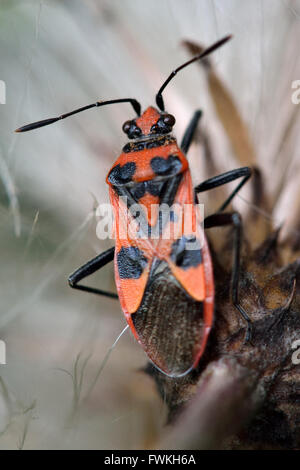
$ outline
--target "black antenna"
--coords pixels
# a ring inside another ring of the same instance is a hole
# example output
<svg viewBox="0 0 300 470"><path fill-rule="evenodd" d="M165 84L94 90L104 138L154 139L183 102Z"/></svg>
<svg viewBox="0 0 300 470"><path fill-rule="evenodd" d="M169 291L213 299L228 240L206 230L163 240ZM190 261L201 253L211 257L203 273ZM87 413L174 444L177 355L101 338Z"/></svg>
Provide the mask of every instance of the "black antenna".
<svg viewBox="0 0 300 470"><path fill-rule="evenodd" d="M211 53L224 44L233 37L231 36L233 35L227 35L222 39L218 41L206 49L201 53L180 66L171 73L167 79L163 84L159 90L156 96L156 101L157 105L161 111L165 110L162 94L163 91L175 75L181 70L194 62L203 58Z"/></svg>
<svg viewBox="0 0 300 470"><path fill-rule="evenodd" d="M60 120L64 119L72 115L86 110L94 107L98 107L110 104L128 102L131 104L138 116L140 116L141 112L141 105L137 100L128 98L120 99L105 101L97 101L97 102L75 110L57 117L43 120L32 123L19 128L14 132L24 132L28 131L48 125Z"/></svg>

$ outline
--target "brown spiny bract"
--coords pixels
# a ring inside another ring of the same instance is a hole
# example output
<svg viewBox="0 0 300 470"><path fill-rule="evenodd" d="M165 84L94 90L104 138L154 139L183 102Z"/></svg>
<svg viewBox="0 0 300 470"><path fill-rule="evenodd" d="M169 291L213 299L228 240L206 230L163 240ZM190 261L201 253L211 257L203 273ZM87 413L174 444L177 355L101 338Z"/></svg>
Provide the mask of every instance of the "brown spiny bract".
<svg viewBox="0 0 300 470"><path fill-rule="evenodd" d="M213 439L205 444L212 448L226 445L229 448L298 448L300 441L300 365L292 363L293 343L300 338L300 259L284 266L281 261L281 251L287 249L278 243L278 230L269 236L257 249L251 250L248 243L243 258L243 264L240 283L240 293L241 303L253 321L253 330L251 342L245 343L245 327L244 322L230 300L230 281L231 269L222 266L222 260L228 257L225 248L214 255L216 294L215 322L206 352L197 370L186 377L176 380L162 375L149 367L147 370L155 379L162 397L169 407L169 420L174 427L182 414L187 413L189 408L194 406L193 397L196 393L198 401L211 400L211 394L207 396L204 389L202 394L197 392L207 368L213 363L216 372L228 360L233 361L240 366L241 375L247 375L251 385L246 394L240 396L234 388L239 388L240 374L234 380L232 394L237 393L235 405L232 409L232 422L217 440ZM258 398L241 419L239 409L245 400L251 401L256 394ZM215 410L221 409L219 419L222 420L222 407L226 401L225 397L216 393ZM211 426L220 427L220 421L212 418ZM181 440L176 441L176 436L173 445L181 447ZM201 442L202 435L196 442ZM192 431L197 434L197 429Z"/></svg>

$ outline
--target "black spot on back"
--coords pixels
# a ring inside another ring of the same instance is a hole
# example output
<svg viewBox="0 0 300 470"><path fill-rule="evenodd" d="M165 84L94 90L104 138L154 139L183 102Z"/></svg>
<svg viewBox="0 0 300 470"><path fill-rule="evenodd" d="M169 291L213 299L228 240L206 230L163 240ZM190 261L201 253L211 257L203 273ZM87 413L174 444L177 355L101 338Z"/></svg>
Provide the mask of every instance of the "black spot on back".
<svg viewBox="0 0 300 470"><path fill-rule="evenodd" d="M136 169L136 164L133 162L129 162L122 166L119 164L114 167L109 174L108 179L109 182L114 185L122 185L130 182L131 181Z"/></svg>
<svg viewBox="0 0 300 470"><path fill-rule="evenodd" d="M173 262L179 267L185 270L190 267L194 267L199 266L202 262L202 253L199 241L194 237L187 237L183 236L172 244L172 248L170 257ZM188 243L193 245L190 247L186 244ZM191 247L193 249L187 249Z"/></svg>
<svg viewBox="0 0 300 470"><path fill-rule="evenodd" d="M117 255L117 262L119 275L121 279L138 279L141 275L148 262L146 257L144 256L143 252L136 247L132 247L124 248L123 246Z"/></svg>
<svg viewBox="0 0 300 470"><path fill-rule="evenodd" d="M174 155L170 155L167 159L157 156L152 158L150 164L153 171L158 175L163 176L170 175L174 175L180 172L182 165L181 161L178 157Z"/></svg>
<svg viewBox="0 0 300 470"><path fill-rule="evenodd" d="M130 191L135 200L137 201L141 198L147 193L148 193L154 196L160 196L164 184L165 183L160 181L156 182L156 181L149 180L149 181L142 182L135 185Z"/></svg>
<svg viewBox="0 0 300 470"><path fill-rule="evenodd" d="M145 182L143 182L136 184L130 191L135 200L137 201L140 199L145 195L146 191L146 187Z"/></svg>
<svg viewBox="0 0 300 470"><path fill-rule="evenodd" d="M178 221L178 217L177 216L173 210L171 210L170 213L170 222L176 222Z"/></svg>

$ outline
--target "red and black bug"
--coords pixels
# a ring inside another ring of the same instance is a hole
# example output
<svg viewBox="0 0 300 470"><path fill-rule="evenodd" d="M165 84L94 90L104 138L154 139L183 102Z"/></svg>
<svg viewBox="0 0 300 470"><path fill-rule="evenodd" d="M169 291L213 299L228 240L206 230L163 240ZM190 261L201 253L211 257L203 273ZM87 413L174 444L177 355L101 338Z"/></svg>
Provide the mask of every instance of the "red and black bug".
<svg viewBox="0 0 300 470"><path fill-rule="evenodd" d="M231 294L233 303L247 322L247 339L250 335L250 319L239 303L239 282L241 227L241 220L238 213L223 212L236 194L251 176L251 169L247 167L236 169L209 179L193 188L188 162L185 155L188 151L201 115L201 111L196 111L187 128L180 147L171 133L176 119L165 111L162 92L174 76L182 69L209 54L229 40L231 36L227 36L173 71L161 87L156 96L157 109L149 106L141 115L141 105L134 99L126 98L94 103L58 117L36 122L19 128L16 132L24 132L50 124L87 109L115 103L129 102L138 116L124 123L123 130L131 141L124 146L121 154L108 174L106 180L109 186L110 198L114 212L115 230L115 246L100 254L70 275L69 283L72 288L120 299L121 306L127 321L135 337L141 345L154 365L161 371L171 377L183 376L196 367L204 351L213 322L214 302L214 279L209 250L196 208L197 194L241 178L242 180L216 213L204 218L204 229L232 224L235 230L234 256ZM114 259L115 277L118 294L79 284L81 280L92 274ZM166 222L162 222L160 207L191 207L192 231L182 231L182 221L174 210ZM132 208L137 205L141 209L138 221ZM144 229L148 236L141 236L141 216ZM155 238L148 235L157 229L159 235ZM168 228L169 237L163 236ZM131 232L126 230L130 224ZM120 232L127 234L121 237Z"/></svg>

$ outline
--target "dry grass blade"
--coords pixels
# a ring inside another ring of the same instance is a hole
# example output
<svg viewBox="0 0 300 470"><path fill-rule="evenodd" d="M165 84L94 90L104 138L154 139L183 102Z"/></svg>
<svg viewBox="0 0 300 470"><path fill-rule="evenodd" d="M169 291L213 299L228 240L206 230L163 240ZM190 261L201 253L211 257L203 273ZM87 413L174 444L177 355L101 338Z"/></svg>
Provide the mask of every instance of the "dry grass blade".
<svg viewBox="0 0 300 470"><path fill-rule="evenodd" d="M36 407L36 401L33 401L31 405L24 410L22 412L25 418L24 425L24 426L21 437L18 444L18 450L23 450L28 433L30 424L33 418L33 412Z"/></svg>
<svg viewBox="0 0 300 470"><path fill-rule="evenodd" d="M20 209L19 202L15 185L11 174L5 160L0 151L0 178L2 179L9 201L11 212L13 217L14 225L15 236L20 238L21 232L21 224Z"/></svg>
<svg viewBox="0 0 300 470"><path fill-rule="evenodd" d="M269 199L265 189L265 180L263 175L259 168L255 167L253 172L252 181L252 199L251 203L247 202L249 204L248 211L244 219L244 225L247 231L247 239L252 247L257 247L269 236L274 228ZM238 197L243 198L239 195Z"/></svg>
<svg viewBox="0 0 300 470"><path fill-rule="evenodd" d="M233 150L238 161L241 165L254 165L256 162L256 155L246 127L230 92L215 71L209 60L199 61L199 65L204 68L207 73L207 77L210 93L212 99L218 116L222 124L230 142ZM183 44L192 55L201 53L205 48L191 41L183 41Z"/></svg>

